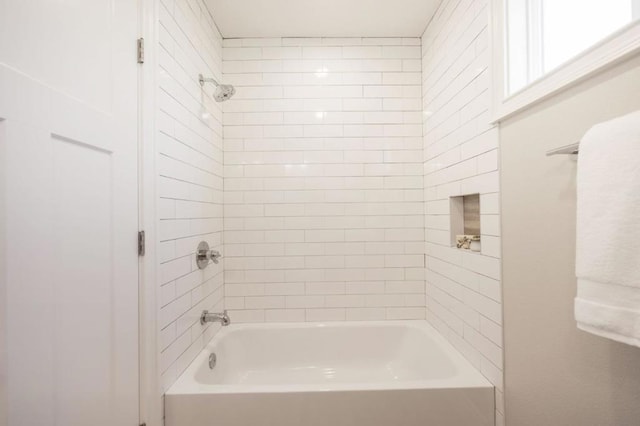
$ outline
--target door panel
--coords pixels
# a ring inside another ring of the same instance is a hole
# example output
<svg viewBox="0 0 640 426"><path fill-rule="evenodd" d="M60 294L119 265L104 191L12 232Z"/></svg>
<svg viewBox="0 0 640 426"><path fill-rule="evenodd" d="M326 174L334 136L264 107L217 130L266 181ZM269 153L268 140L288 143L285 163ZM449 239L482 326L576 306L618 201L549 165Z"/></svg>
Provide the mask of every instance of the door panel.
<svg viewBox="0 0 640 426"><path fill-rule="evenodd" d="M107 418L114 407L103 405L93 406L92 401L113 401L115 396L111 376L116 367L107 348L115 347L112 322L115 317L112 276L111 272L112 250L110 242L113 233L110 216L113 206L111 194L112 168L111 152L53 137L52 142L53 151L52 208L53 212L52 221L55 225L53 239L58 242L57 249L53 255L54 262L53 269L56 282L63 285L55 285L53 295L56 306L60 308L54 315L54 346L62 348L75 348L56 361L55 379L57 391L58 420L62 424L71 424L73 420L86 424L92 423L94 417ZM83 319L91 326L78 327L78 319Z"/></svg>
<svg viewBox="0 0 640 426"><path fill-rule="evenodd" d="M111 72L113 65L110 53L111 41L110 37L114 28L113 16L111 10L114 2L106 0L68 0L62 1L38 0L22 1L2 0L0 8L0 55L5 63L50 87L84 102L94 108L108 111L110 107Z"/></svg>
<svg viewBox="0 0 640 426"><path fill-rule="evenodd" d="M0 0L0 168L3 174L0 184L0 241L3 271L0 281L0 337L5 347L0 354L0 402L0 425L18 426L138 425L138 266L136 241L137 225L137 71L135 44L137 29L137 2L129 0L56 1L46 0Z"/></svg>

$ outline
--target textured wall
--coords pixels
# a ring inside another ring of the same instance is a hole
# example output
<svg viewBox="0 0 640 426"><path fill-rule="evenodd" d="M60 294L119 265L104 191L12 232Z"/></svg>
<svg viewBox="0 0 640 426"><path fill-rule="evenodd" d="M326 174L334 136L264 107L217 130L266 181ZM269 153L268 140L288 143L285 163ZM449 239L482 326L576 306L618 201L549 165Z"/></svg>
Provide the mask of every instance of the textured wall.
<svg viewBox="0 0 640 426"><path fill-rule="evenodd" d="M206 240L214 248L220 249L222 243L223 155L221 106L211 98L212 86L202 90L198 82L198 73L221 78L222 40L203 1L164 0L160 3L158 81L157 143L159 242L159 309L158 318L160 351L159 365L164 389L169 387L219 328L218 324L202 327L198 321L202 309L221 310L223 306L223 262L201 271L196 267L194 253L199 241Z"/></svg>
<svg viewBox="0 0 640 426"><path fill-rule="evenodd" d="M488 5L486 0L444 0L422 37L423 73L426 273L427 319L497 387L497 424L503 421L502 384L502 336L499 192L498 157L498 131L489 124L489 96ZM451 245L451 197L468 194L480 194L481 253L462 251Z"/></svg>
<svg viewBox="0 0 640 426"><path fill-rule="evenodd" d="M224 42L224 79L239 89L234 99L224 104L225 168L225 303L235 321L296 321L424 318L422 152L420 39L385 39L279 38L275 39L229 39Z"/></svg>

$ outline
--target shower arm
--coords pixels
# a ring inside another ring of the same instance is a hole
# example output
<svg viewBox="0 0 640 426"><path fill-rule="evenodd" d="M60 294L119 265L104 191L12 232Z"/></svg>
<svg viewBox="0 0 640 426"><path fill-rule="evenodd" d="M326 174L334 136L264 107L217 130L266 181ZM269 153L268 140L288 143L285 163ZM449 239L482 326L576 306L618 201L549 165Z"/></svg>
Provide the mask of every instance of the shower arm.
<svg viewBox="0 0 640 426"><path fill-rule="evenodd" d="M217 88L219 85L219 83L213 78L206 78L201 74L199 74L199 82L201 86L204 86L205 82L210 82L214 84Z"/></svg>

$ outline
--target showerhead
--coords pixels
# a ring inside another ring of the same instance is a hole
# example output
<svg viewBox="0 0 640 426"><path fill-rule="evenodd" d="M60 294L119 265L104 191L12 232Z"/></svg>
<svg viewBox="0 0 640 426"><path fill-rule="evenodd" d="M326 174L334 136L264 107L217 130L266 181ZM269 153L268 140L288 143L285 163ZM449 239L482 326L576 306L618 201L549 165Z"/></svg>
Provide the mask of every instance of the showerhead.
<svg viewBox="0 0 640 426"><path fill-rule="evenodd" d="M231 98L235 93L236 91L233 85L219 84L214 78L206 78L200 73L199 78L200 85L203 86L207 82L213 83L216 87L214 91L213 96L216 102L223 102Z"/></svg>
<svg viewBox="0 0 640 426"><path fill-rule="evenodd" d="M216 87L213 94L214 98L217 102L223 102L231 98L236 92L234 86L230 85L222 84Z"/></svg>

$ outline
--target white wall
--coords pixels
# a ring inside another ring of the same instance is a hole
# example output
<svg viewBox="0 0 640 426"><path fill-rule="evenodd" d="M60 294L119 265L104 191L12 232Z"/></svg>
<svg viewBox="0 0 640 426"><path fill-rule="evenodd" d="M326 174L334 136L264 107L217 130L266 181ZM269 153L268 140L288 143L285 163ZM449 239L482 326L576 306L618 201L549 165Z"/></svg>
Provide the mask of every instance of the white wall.
<svg viewBox="0 0 640 426"><path fill-rule="evenodd" d="M497 388L497 423L502 424L503 405L502 400L503 381L502 336L501 318L499 185L498 164L498 132L489 124L488 13L487 0L444 0L422 37L423 59L424 156L425 192L427 319L483 373ZM474 253L451 247L450 224L450 196L480 193L482 253Z"/></svg>
<svg viewBox="0 0 640 426"><path fill-rule="evenodd" d="M225 302L234 322L344 320L424 318L422 158L420 39L386 39L278 38L274 39L229 39L224 41L224 81L236 85L237 95L224 105L225 159Z"/></svg>
<svg viewBox="0 0 640 426"><path fill-rule="evenodd" d="M8 339L7 321L8 317L7 300L7 275L6 254L7 250L6 233L6 221L7 213L6 204L4 201L0 207L0 241L0 270L3 271L0 275L0 317L3 321L0 325L0 426L7 426L8 422ZM6 148L7 144L6 127L6 122L3 118L0 122L0 164L6 164ZM0 173L0 193L4 199L7 190L6 173Z"/></svg>
<svg viewBox="0 0 640 426"><path fill-rule="evenodd" d="M210 267L203 273L195 269L192 252L200 239L208 239L214 248L221 246L223 176L224 184L224 302L235 322L345 320L424 318L428 319L498 387L498 416L502 413L502 374L497 133L488 123L487 1L444 1L421 39L322 38L226 39L223 44L202 4L164 1L161 12L159 146L161 234L161 368L166 389L214 333L214 327L204 332L196 320L202 308L223 309L222 267ZM483 253L473 254L449 247L449 196L480 192ZM201 93L196 76L203 71L237 87L236 97L221 105L210 99L211 88ZM223 163L221 106L224 110L224 173ZM425 292L425 249L427 254L427 288Z"/></svg>
<svg viewBox="0 0 640 426"><path fill-rule="evenodd" d="M501 123L502 207L504 236L505 364L505 395L507 424L517 426L562 425L599 426L603 425L637 426L640 422L640 349L595 336L577 329L573 313L576 293L575 263L576 221L576 160L568 156L546 157L544 152L579 140L591 126L640 109L640 55L636 54L634 58L516 115ZM533 229L535 235L522 244L522 235L531 235Z"/></svg>
<svg viewBox="0 0 640 426"><path fill-rule="evenodd" d="M159 310L158 317L160 353L159 363L164 391L168 388L199 352L219 328L219 324L202 327L198 321L202 309L223 310L223 261L218 265L211 265L203 271L196 268L194 252L199 241L205 240L214 248L220 249L222 242L222 203L223 193L222 114L220 105L213 101L211 96L213 85L201 90L198 80L199 73L221 79L222 41L211 16L201 0L162 0L159 13L158 92L157 132L156 139L157 146L159 239Z"/></svg>

